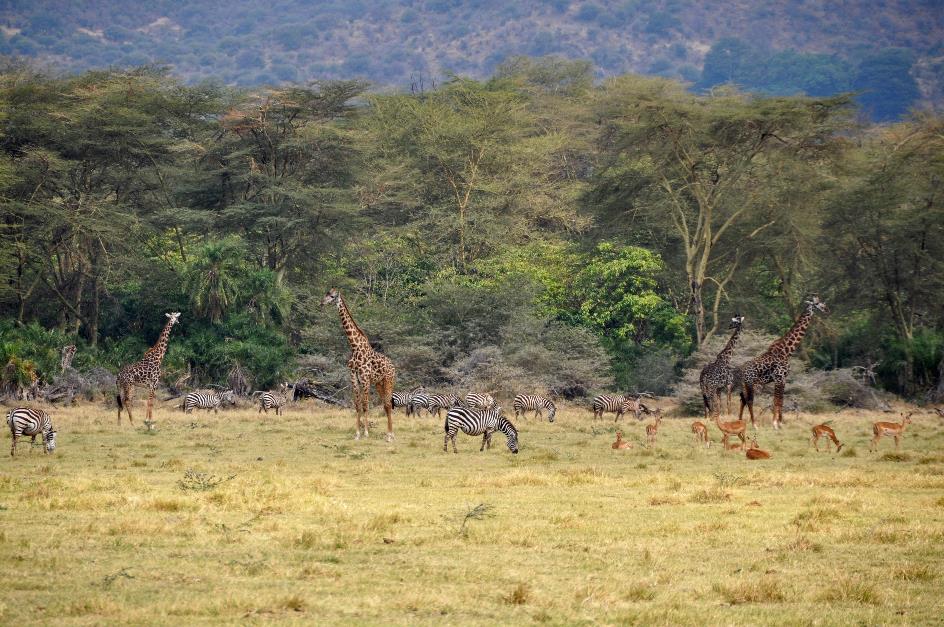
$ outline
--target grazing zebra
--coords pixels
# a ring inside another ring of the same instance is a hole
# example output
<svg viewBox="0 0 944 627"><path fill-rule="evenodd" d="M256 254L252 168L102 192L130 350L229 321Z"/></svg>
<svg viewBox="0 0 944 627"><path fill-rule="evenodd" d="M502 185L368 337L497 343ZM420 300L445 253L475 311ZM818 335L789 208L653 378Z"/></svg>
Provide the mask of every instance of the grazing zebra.
<svg viewBox="0 0 944 627"><path fill-rule="evenodd" d="M448 442L452 441L453 451L457 454L456 443L456 435L460 429L465 433L472 436L483 435L480 451L484 451L486 447L490 448L492 434L496 431L502 431L506 436L508 449L514 454L518 453L517 431L513 424L502 415L500 406L485 410L476 410L463 407L454 407L448 410L444 426L445 433L444 442L444 452L448 452Z"/></svg>
<svg viewBox="0 0 944 627"><path fill-rule="evenodd" d="M445 394L443 395L429 395L427 402L426 407L430 414L440 417L440 410L459 406L460 404L459 396L456 394Z"/></svg>
<svg viewBox="0 0 944 627"><path fill-rule="evenodd" d="M283 384L280 388L280 392L263 392L260 396L260 408L259 413L266 412L270 409L274 408L276 411L276 415L281 415L283 406L287 404L287 398L284 392L288 388Z"/></svg>
<svg viewBox="0 0 944 627"><path fill-rule="evenodd" d="M11 456L15 455L18 438L22 436L31 436L31 443L35 443L36 436L42 434L45 445L45 453L52 453L56 447L56 434L49 414L43 410L24 407L18 407L8 413L7 420L12 436Z"/></svg>
<svg viewBox="0 0 944 627"><path fill-rule="evenodd" d="M412 396L412 392L394 392L392 395L392 407L395 409L401 407L406 408L406 411L409 415L410 401Z"/></svg>
<svg viewBox="0 0 944 627"><path fill-rule="evenodd" d="M516 420L520 412L523 417L527 411L534 411L537 418L543 418L543 409L549 410L548 418L549 422L554 423L556 412L556 405L550 400L543 396L519 394L513 399L513 406Z"/></svg>
<svg viewBox="0 0 944 627"><path fill-rule="evenodd" d="M422 388L421 386L412 389L408 392L394 392L392 395L392 407L395 409L399 407L405 408L405 413L410 416L413 412L413 404L412 399Z"/></svg>
<svg viewBox="0 0 944 627"><path fill-rule="evenodd" d="M595 397L592 404L594 414L594 418L602 418L604 413L615 413L616 415L614 422L620 419L625 412L633 412L638 421L641 419L641 414L643 407L638 397L631 397L623 395L614 396L605 394Z"/></svg>
<svg viewBox="0 0 944 627"><path fill-rule="evenodd" d="M198 392L191 392L185 398L183 406L185 413L190 413L195 409L201 409L212 410L218 414L218 408L225 402L232 405L236 405L236 398L234 390L227 390L228 391Z"/></svg>
<svg viewBox="0 0 944 627"><path fill-rule="evenodd" d="M421 408L426 410L431 413L429 406L429 395L421 393L411 395L407 411L408 415L414 414L419 415L419 411Z"/></svg>
<svg viewBox="0 0 944 627"><path fill-rule="evenodd" d="M465 398L465 406L475 409L492 409L495 405L495 400L490 394L468 393Z"/></svg>

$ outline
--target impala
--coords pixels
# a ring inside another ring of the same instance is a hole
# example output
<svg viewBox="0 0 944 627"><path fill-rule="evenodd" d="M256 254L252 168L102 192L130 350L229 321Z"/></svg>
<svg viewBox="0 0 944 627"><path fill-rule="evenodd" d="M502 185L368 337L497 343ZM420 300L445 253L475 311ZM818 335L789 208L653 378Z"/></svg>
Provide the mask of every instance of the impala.
<svg viewBox="0 0 944 627"><path fill-rule="evenodd" d="M695 421L691 426L691 430L694 435L694 438L696 445L703 444L707 447L710 447L710 441L707 428L703 422Z"/></svg>
<svg viewBox="0 0 944 627"><path fill-rule="evenodd" d="M834 430L825 423L812 426L813 437L812 435L811 443L815 448L817 452L819 451L818 446L818 440L822 437L827 438L827 449L832 448L828 445L830 440L835 445L837 454L840 451L843 445L839 441Z"/></svg>
<svg viewBox="0 0 944 627"><path fill-rule="evenodd" d="M746 451L746 457L753 460L768 459L771 457L770 453L759 448L755 436Z"/></svg>
<svg viewBox="0 0 944 627"><path fill-rule="evenodd" d="M902 420L900 423L884 422L874 422L873 429L874 436L871 442L870 451L876 450L878 442L882 436L889 436L894 438L896 450L899 448L899 443L902 436L907 425L912 424L911 416L914 412L910 412L906 415L902 413Z"/></svg>
<svg viewBox="0 0 944 627"><path fill-rule="evenodd" d="M743 420L739 420L727 422L720 421L720 415L716 413L715 418L716 425L723 434L722 443L726 451L732 449L729 445L729 436L736 435L741 441L741 445L746 444L746 438L745 434L747 426L747 422Z"/></svg>
<svg viewBox="0 0 944 627"><path fill-rule="evenodd" d="M623 435L621 431L617 431L616 435L617 439L612 445L612 449L628 449L633 447L631 441L623 440Z"/></svg>
<svg viewBox="0 0 944 627"><path fill-rule="evenodd" d="M656 419L655 423L646 425L647 444L648 448L654 445L662 419L661 410L656 410Z"/></svg>

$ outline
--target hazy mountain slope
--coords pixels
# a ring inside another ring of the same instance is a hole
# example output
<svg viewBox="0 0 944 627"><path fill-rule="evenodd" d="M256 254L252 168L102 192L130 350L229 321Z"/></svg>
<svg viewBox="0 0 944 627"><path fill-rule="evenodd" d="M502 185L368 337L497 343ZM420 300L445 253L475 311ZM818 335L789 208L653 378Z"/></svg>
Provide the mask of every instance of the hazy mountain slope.
<svg viewBox="0 0 944 627"><path fill-rule="evenodd" d="M717 41L735 36L751 47L836 55L854 75L862 59L881 48L905 48L924 100L940 101L944 52L944 11L939 1L846 1L688 0L527 0L510 3L504 0L329 0L322 2L284 0L263 4L248 0L179 2L168 0L147 2L40 0L31 3L10 0L0 3L0 53L37 57L71 69L156 62L172 64L175 72L191 79L216 78L235 85L360 75L379 83L408 87L412 76L438 77L448 70L482 77L506 56L555 54L592 59L602 76L630 71L679 77L697 83L707 54ZM758 53L752 50L745 61L753 63Z"/></svg>

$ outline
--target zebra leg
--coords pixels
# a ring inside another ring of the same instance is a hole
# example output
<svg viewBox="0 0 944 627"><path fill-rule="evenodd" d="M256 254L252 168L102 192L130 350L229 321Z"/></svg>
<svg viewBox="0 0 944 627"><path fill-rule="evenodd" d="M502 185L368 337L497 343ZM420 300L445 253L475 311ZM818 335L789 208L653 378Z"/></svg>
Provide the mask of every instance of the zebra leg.
<svg viewBox="0 0 944 627"><path fill-rule="evenodd" d="M488 440L488 435L486 432L484 435L483 433L482 443L480 448L480 452L484 451Z"/></svg>

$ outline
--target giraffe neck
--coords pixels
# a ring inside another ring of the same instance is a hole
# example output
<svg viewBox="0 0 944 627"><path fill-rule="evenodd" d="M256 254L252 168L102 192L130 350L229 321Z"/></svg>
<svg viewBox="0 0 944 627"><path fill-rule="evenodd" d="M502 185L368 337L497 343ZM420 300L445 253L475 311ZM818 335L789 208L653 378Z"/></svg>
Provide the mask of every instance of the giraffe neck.
<svg viewBox="0 0 944 627"><path fill-rule="evenodd" d="M737 326L723 349L719 354L716 361L719 365L726 366L730 363L731 358L741 332L741 326Z"/></svg>
<svg viewBox="0 0 944 627"><path fill-rule="evenodd" d="M337 301L337 306L342 326L350 344L352 351L366 350L370 348L369 342L366 336L359 328L345 303L339 293Z"/></svg>
<svg viewBox="0 0 944 627"><path fill-rule="evenodd" d="M813 317L813 311L812 307L808 307L800 316L796 321L793 326L779 341L787 356L791 355L797 348L801 342L807 329L811 322Z"/></svg>
<svg viewBox="0 0 944 627"><path fill-rule="evenodd" d="M146 358L151 361L156 361L157 363L161 363L166 352L168 344L170 332L174 322L168 321L155 344L147 353Z"/></svg>

